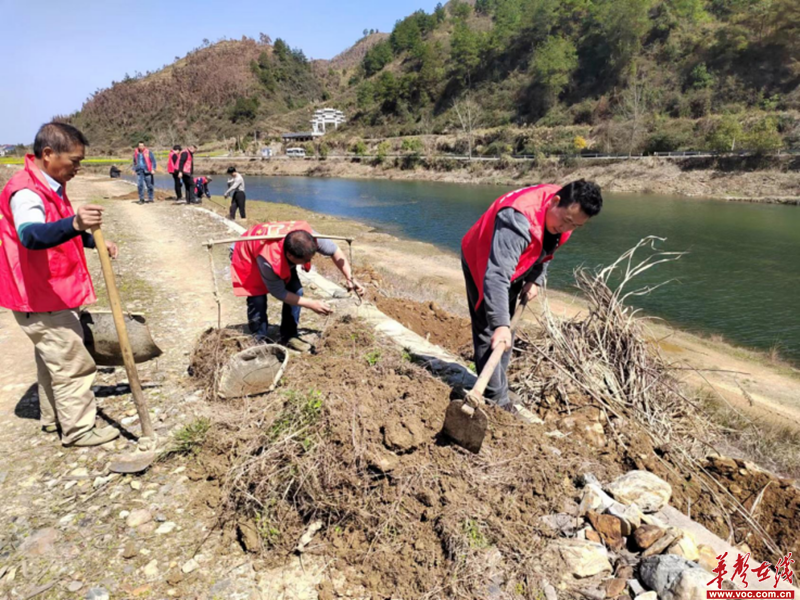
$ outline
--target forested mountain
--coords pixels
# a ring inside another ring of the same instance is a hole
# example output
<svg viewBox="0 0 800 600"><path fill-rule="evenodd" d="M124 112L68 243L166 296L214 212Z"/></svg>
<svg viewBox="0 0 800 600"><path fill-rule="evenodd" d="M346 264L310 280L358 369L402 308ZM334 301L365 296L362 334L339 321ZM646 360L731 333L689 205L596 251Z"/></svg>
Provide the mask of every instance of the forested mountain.
<svg viewBox="0 0 800 600"><path fill-rule="evenodd" d="M343 135L378 137L456 132L465 128L583 127L584 136L562 136L565 145L590 144L601 150L631 152L688 148L728 149L746 147L767 150L800 145L800 3L796 0L477 0L473 3L455 0L429 14L420 10L399 21L389 36L365 30L365 37L341 60L308 62L302 51L264 36L259 40L224 41L199 49L159 72L127 79L93 95L72 119L103 145L128 145L141 136L165 145L188 136L203 142L259 131L271 136L288 127L306 126L312 107L331 106L345 110L351 119ZM532 150L503 137L497 153Z"/></svg>

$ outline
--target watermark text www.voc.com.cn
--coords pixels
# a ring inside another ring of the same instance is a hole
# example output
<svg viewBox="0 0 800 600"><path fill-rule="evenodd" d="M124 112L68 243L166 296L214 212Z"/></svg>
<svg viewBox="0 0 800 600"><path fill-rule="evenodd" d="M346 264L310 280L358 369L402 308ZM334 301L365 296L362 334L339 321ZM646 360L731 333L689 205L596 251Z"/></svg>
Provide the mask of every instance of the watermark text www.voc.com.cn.
<svg viewBox="0 0 800 600"><path fill-rule="evenodd" d="M707 590L706 594L707 600L793 600L795 595L793 590Z"/></svg>

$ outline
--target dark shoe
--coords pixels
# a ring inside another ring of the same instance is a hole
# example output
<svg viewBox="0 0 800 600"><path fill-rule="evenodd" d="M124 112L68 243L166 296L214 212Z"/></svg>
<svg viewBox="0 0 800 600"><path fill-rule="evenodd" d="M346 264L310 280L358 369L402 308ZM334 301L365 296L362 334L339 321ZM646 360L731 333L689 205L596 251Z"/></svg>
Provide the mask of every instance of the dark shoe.
<svg viewBox="0 0 800 600"><path fill-rule="evenodd" d="M96 427L85 433L69 444L65 444L66 446L85 447L99 446L107 443L119 437L120 433L117 429L110 427L98 428Z"/></svg>
<svg viewBox="0 0 800 600"><path fill-rule="evenodd" d="M137 201L137 204L141 204L140 205L145 203L145 201L141 199Z"/></svg>
<svg viewBox="0 0 800 600"><path fill-rule="evenodd" d="M508 402L498 406L502 409L510 413L523 422L530 424L543 424L543 420L537 415L524 406L520 397L513 392L509 392L509 398Z"/></svg>
<svg viewBox="0 0 800 600"><path fill-rule="evenodd" d="M56 424L53 424L49 425L45 425L41 427L42 432L47 433L58 433L58 425Z"/></svg>

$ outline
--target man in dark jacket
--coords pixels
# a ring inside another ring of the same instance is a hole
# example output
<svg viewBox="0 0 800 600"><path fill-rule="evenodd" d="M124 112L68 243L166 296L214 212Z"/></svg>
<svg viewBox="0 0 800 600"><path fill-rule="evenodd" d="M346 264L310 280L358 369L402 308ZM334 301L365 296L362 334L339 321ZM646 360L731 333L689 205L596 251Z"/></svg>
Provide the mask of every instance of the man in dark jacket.
<svg viewBox="0 0 800 600"><path fill-rule="evenodd" d="M204 196L210 199L211 195L208 188L208 184L212 181L212 178L202 176L194 179L195 188L194 192L197 199L202 199L203 195Z"/></svg>

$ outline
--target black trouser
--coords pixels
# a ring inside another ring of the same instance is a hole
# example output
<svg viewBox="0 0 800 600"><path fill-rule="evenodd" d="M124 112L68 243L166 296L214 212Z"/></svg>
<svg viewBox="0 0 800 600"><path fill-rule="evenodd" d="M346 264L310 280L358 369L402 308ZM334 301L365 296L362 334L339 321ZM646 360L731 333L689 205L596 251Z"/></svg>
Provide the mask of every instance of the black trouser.
<svg viewBox="0 0 800 600"><path fill-rule="evenodd" d="M172 172L172 176L174 180L174 187L177 201L182 199L182 189L181 180L180 176L178 172Z"/></svg>
<svg viewBox="0 0 800 600"><path fill-rule="evenodd" d="M492 354L491 341L494 330L489 325L485 309L485 298L477 308L475 308L478 298L478 291L468 267L462 256L462 269L465 277L468 305L471 318L475 365L479 375ZM506 373L511 356L511 351L504 353L500 364L495 370L487 386L484 394L485 398L499 405L505 404L509 401L508 394L508 383ZM521 291L524 284L524 276L512 283L509 292L509 315L513 315Z"/></svg>
<svg viewBox="0 0 800 600"><path fill-rule="evenodd" d="M234 220L238 208L241 218L245 219L245 205L246 199L245 192L238 190L233 193L233 195L230 206L229 219Z"/></svg>
<svg viewBox="0 0 800 600"><path fill-rule="evenodd" d="M247 297L247 308L248 326L251 333L261 340L266 337L268 328L267 305L267 295ZM282 308L280 331L281 340L285 341L298 335L298 328L301 309L299 306L292 306L284 302ZM286 290L299 296L303 296L303 289L295 267L291 267L291 280L286 285Z"/></svg>
<svg viewBox="0 0 800 600"><path fill-rule="evenodd" d="M196 201L194 193L194 183L192 175L184 173L182 177L183 184L186 192L186 202L192 204L200 202Z"/></svg>

